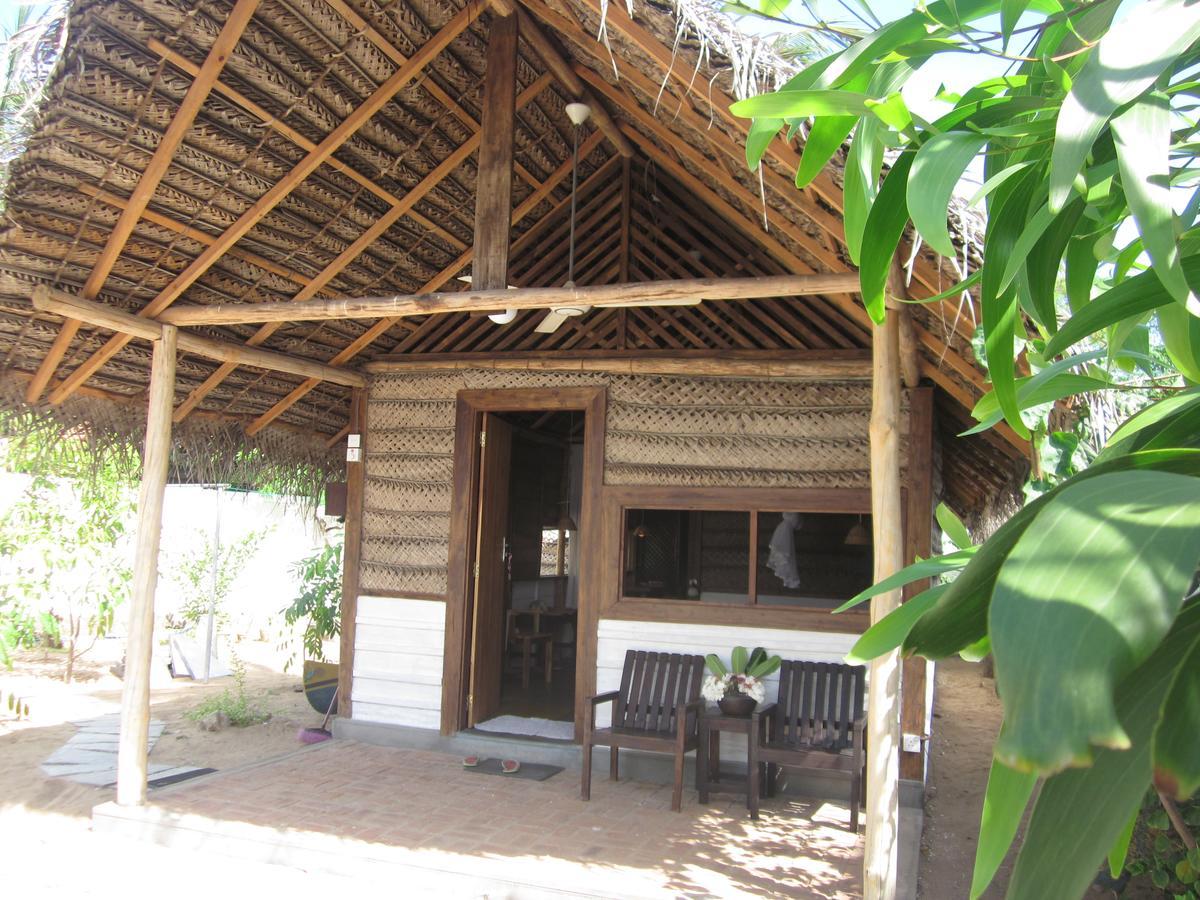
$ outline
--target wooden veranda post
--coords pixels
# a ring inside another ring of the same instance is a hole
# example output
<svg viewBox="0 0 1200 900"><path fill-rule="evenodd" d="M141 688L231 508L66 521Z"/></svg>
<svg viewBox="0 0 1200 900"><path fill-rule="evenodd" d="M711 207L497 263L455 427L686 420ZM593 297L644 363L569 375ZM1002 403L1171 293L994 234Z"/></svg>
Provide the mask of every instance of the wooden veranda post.
<svg viewBox="0 0 1200 900"><path fill-rule="evenodd" d="M347 499L343 551L342 593L340 609L340 645L337 695L339 716L347 719L352 716L352 690L357 608L359 591L362 531L364 504L367 404L366 390L357 389L352 391L346 466L347 480ZM350 446L356 436L358 440L358 459L351 459Z"/></svg>
<svg viewBox="0 0 1200 900"><path fill-rule="evenodd" d="M864 895L867 900L893 900L897 892L898 854L900 708L900 662L898 650L872 660L870 670L867 733L867 796L864 871ZM900 398L899 316L890 311L884 324L873 326L872 344L873 360L872 407L870 422L871 489L874 548L874 576L876 583L903 567L903 524L901 504L899 415ZM877 622L900 605L900 591L877 595L871 602L871 623Z"/></svg>
<svg viewBox="0 0 1200 900"><path fill-rule="evenodd" d="M138 505L138 527L133 570L132 601L129 618L118 752L117 803L126 807L145 803L147 787L147 763L150 708L149 687L153 640L154 596L156 588L164 495L168 472L176 364L177 328L163 324L160 338L154 341L142 476Z"/></svg>

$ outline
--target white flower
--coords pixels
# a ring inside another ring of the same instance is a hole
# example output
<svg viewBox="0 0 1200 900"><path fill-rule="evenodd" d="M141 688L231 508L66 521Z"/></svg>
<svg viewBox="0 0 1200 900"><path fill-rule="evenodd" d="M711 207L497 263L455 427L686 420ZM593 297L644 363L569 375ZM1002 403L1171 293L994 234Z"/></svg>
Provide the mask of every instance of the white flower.
<svg viewBox="0 0 1200 900"><path fill-rule="evenodd" d="M763 683L758 679L752 676L745 675L739 677L738 689L743 693L751 697L760 704L765 701L765 689Z"/></svg>
<svg viewBox="0 0 1200 900"><path fill-rule="evenodd" d="M729 680L729 676L720 676L709 674L705 678L702 684L701 693L704 699L715 702L720 700L725 696Z"/></svg>

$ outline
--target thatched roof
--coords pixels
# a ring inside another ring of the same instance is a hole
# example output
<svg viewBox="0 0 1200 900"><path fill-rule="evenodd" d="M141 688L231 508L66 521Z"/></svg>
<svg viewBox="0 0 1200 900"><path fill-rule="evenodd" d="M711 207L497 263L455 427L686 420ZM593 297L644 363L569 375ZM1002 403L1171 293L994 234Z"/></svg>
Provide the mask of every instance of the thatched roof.
<svg viewBox="0 0 1200 900"><path fill-rule="evenodd" d="M476 161L465 148L477 134L490 10L445 0L262 0L98 294L98 300L136 313L172 292L192 304L290 300L307 288L306 296L358 296L454 289L470 270ZM797 149L777 140L760 177L745 170L742 124L727 114L729 100L775 69L769 51L731 35L708 6L675 9L639 0L632 19L620 3L610 5L602 33L599 0L528 0L522 5L583 81L591 103L604 105L635 151L627 164L600 131L588 130L580 156L579 284L703 276L843 271L850 267L840 236L840 173L835 165L803 193L791 186ZM143 342L127 343L64 401L61 388L27 408L20 396L60 332L60 318L33 313L29 295L40 282L79 294L232 8L228 0L77 0L70 7L68 40L28 149L12 168L0 255L0 365L7 383L0 404L20 415L76 423L95 416L99 427L133 435L146 389L150 350ZM528 310L506 328L462 313L373 323L353 320L204 329L207 334L343 366L391 356L576 349L848 349L869 347L869 325L860 306L845 296L703 304L698 308L595 310L546 336L532 330L543 314ZM310 471L336 470L350 389L242 367L216 379L210 360L184 356L179 363L177 400L189 409L176 446L194 439L202 457L218 445ZM518 68L514 245L510 279L521 286L561 284L566 276L566 213L572 133L563 106L573 98L525 39ZM962 429L985 381L969 347L973 312L945 302L913 312L923 374L938 387L939 430L944 438ZM466 7L471 23L412 80L197 276L195 262L338 126ZM1010 486L1023 457L1017 441L991 434L944 445L943 474L954 504L967 513ZM83 326L55 371L61 380L96 353L112 334ZM941 263L922 254L913 267L912 293L927 296L957 280ZM628 256L623 249L621 207L626 194L630 211Z"/></svg>

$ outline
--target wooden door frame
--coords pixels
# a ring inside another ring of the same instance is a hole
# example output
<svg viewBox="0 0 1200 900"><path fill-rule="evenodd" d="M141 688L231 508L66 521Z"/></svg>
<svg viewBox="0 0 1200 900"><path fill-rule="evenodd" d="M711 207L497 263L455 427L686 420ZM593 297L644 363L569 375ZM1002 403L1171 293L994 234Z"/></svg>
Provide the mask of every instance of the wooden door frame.
<svg viewBox="0 0 1200 900"><path fill-rule="evenodd" d="M595 692L597 639L603 569L601 530L601 490L604 478L604 446L606 426L607 388L600 384L593 387L459 390L456 405L451 518L441 712L441 733L448 735L466 728L465 708L469 639L470 562L474 558L475 540L471 526L474 512L472 502L478 490L479 438L483 412L576 411L585 413L579 547L585 548L580 560L578 610L576 623L575 740L581 738L585 699Z"/></svg>

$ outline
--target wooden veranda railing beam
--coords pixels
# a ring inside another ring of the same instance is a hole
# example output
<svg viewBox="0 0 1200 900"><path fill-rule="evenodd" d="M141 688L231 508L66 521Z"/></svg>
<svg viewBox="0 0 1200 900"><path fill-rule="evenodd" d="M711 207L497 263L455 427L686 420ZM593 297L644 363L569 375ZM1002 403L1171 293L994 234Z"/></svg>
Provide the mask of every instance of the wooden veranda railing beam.
<svg viewBox="0 0 1200 900"><path fill-rule="evenodd" d="M183 99L122 211L83 288L83 295L90 300L97 297L185 136L259 4L259 0L238 0ZM26 390L26 400L32 404L39 399L52 378L80 327L80 322L69 320L64 323Z"/></svg>
<svg viewBox="0 0 1200 900"><path fill-rule="evenodd" d="M332 261L288 302L297 303L310 300L339 273L371 245L382 234L434 189L453 171L469 158L480 147L481 133L477 132L436 167L387 213L381 217L345 250ZM220 366L181 403L174 413L176 423L182 421L217 387L236 369L236 363L229 362ZM550 75L543 75L522 92L516 101L518 107L523 107L541 93L550 82ZM262 326L247 342L248 347L261 345L288 319L285 317Z"/></svg>
<svg viewBox="0 0 1200 900"><path fill-rule="evenodd" d="M571 171L572 165L569 159L550 175L538 190L529 195L514 211L511 222L514 226L546 199ZM397 323L402 317L390 316L377 322L343 350L329 361L331 365L343 365L354 357ZM252 436L301 399L320 383L320 379L309 379L280 401L247 428L247 434ZM423 286L423 291L435 291L456 276L473 259L473 251L469 249ZM596 147L604 137L598 132L590 136L580 147L580 158L586 158Z"/></svg>
<svg viewBox="0 0 1200 900"><path fill-rule="evenodd" d="M322 164L345 142L412 80L480 15L484 6L471 1L443 27L365 101L352 112L287 174L261 197L231 226L137 315L153 318L169 306L296 187ZM60 403L126 345L131 336L118 333L50 393L51 403Z"/></svg>
<svg viewBox="0 0 1200 900"><path fill-rule="evenodd" d="M179 350L211 358L304 377L315 377L351 387L365 387L365 379L356 371L324 365L310 360L181 332L177 340ZM115 307L93 301L39 284L33 291L32 300L35 309L68 317L121 334L128 340L139 338L153 341L159 338L162 323L126 312Z"/></svg>
<svg viewBox="0 0 1200 900"><path fill-rule="evenodd" d="M315 150L316 144L240 92L218 80L214 89L257 118L269 127L305 151ZM376 196L393 206L401 202L397 197L367 176L332 155L326 162L329 166L345 175ZM147 46L150 50L171 63L181 70L194 76L199 68L184 56L157 39L150 39ZM437 234L441 238L460 250L466 246L460 239L416 211L407 213L413 221Z"/></svg>
<svg viewBox="0 0 1200 900"><path fill-rule="evenodd" d="M842 293L852 293L858 289L857 273L764 276L749 278L695 278L619 284L480 290L358 298L323 299L297 303L291 301L176 307L159 315L159 321L182 326L243 324L251 322L306 321L392 317L507 309L550 309L577 305L604 306L688 305L707 300L742 300L771 297Z"/></svg>

